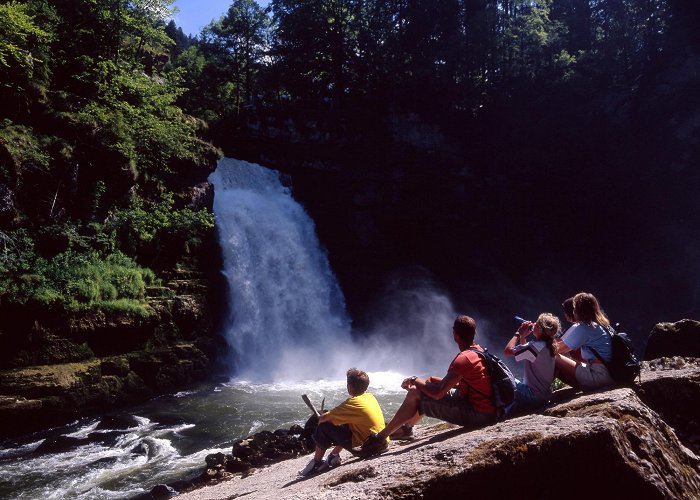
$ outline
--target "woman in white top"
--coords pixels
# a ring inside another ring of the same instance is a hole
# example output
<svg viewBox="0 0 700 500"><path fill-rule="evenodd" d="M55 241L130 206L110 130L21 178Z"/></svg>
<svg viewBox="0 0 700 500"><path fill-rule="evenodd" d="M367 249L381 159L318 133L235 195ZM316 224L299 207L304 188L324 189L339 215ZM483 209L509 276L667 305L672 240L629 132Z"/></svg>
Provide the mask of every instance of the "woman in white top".
<svg viewBox="0 0 700 500"><path fill-rule="evenodd" d="M612 385L613 381L604 363L611 361L612 355L610 336L605 328L610 326L609 321L600 307L598 300L591 293L581 292L574 297L574 318L577 323L568 330L557 343L558 354L555 359L556 367L559 372L559 378L571 386L580 388L584 390L592 390ZM578 361L562 354L581 348L582 361Z"/></svg>
<svg viewBox="0 0 700 500"><path fill-rule="evenodd" d="M554 376L555 359L556 351L555 336L560 330L560 322L557 317L549 313L541 313L535 323L524 321L506 346L504 352L505 356L514 356L516 361L524 363L524 380L517 382L514 402L507 410L508 414L531 410L546 404L551 396L551 386ZM535 337L528 341L526 340L531 333Z"/></svg>

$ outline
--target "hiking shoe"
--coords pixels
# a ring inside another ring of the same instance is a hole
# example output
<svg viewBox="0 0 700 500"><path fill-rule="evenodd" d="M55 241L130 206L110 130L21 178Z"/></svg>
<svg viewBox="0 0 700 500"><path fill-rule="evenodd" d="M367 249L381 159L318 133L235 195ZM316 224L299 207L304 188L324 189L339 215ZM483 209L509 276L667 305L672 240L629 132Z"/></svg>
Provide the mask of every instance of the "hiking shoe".
<svg viewBox="0 0 700 500"><path fill-rule="evenodd" d="M378 434L374 432L370 432L369 436L366 440L361 447L361 451L362 455L367 457L381 453L388 449L388 443L385 438L381 438Z"/></svg>
<svg viewBox="0 0 700 500"><path fill-rule="evenodd" d="M391 439L400 440L413 440L413 427L404 424L400 428L393 432L390 436Z"/></svg>
<svg viewBox="0 0 700 500"><path fill-rule="evenodd" d="M309 463L301 470L298 473L299 476L304 477L312 475L320 471L321 467L324 465L325 461L319 461L317 462L312 458Z"/></svg>
<svg viewBox="0 0 700 500"><path fill-rule="evenodd" d="M325 472L340 465L341 461L339 455L335 454L329 454L326 460L323 460L316 470L316 472L320 473Z"/></svg>
<svg viewBox="0 0 700 500"><path fill-rule="evenodd" d="M341 464L341 460L339 455L337 454L332 454L332 453L327 456L326 462L329 468L333 468L338 466Z"/></svg>

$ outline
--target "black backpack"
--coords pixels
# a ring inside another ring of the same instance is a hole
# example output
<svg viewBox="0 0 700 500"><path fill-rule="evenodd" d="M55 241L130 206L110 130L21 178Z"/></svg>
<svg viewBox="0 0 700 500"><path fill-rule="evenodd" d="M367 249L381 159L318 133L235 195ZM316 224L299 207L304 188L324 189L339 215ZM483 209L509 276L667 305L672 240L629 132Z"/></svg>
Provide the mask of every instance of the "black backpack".
<svg viewBox="0 0 700 500"><path fill-rule="evenodd" d="M478 354L484 362L491 380L492 394L491 399L499 417L505 416L505 408L511 404L515 398L516 379L510 370L500 358L490 353L485 348L481 351L475 348L469 348L467 349Z"/></svg>
<svg viewBox="0 0 700 500"><path fill-rule="evenodd" d="M634 349L631 341L626 333L618 333L613 327L603 328L610 335L612 354L612 358L610 362L605 362L599 354L593 349L590 349L594 354L607 368L612 378L618 385L630 387L634 385L636 378L641 382L641 365L634 353ZM615 325L619 328L619 324Z"/></svg>

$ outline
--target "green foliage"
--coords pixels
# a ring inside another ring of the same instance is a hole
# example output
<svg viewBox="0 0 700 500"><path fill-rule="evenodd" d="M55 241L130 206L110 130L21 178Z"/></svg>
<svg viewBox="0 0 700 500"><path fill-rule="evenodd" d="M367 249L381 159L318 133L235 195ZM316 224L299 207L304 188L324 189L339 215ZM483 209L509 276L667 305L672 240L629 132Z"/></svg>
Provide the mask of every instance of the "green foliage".
<svg viewBox="0 0 700 500"><path fill-rule="evenodd" d="M20 168L20 169L31 170L46 172L49 167L51 159L47 151L50 139L45 137L39 136L28 126L13 124L9 119L5 119L0 124L0 140ZM0 165L2 172L0 179L12 184L15 179L10 179L19 173L7 171L8 166Z"/></svg>
<svg viewBox="0 0 700 500"><path fill-rule="evenodd" d="M551 20L551 8L552 0L540 0L536 2L523 1L515 2L514 14L507 19L507 27L502 39L504 44L500 52L506 60L501 63L511 72L511 76L532 80L542 76L542 72L549 71L554 61L554 57L561 54L561 47L556 46L561 44L563 27L561 22Z"/></svg>
<svg viewBox="0 0 700 500"><path fill-rule="evenodd" d="M185 89L181 85L183 70L168 65L168 52L175 44L165 31L165 21L172 15L171 0L82 0L75 2L49 2L45 0L29 0L25 2L0 2L0 177L9 188L14 211L3 220L30 226L64 221L68 219L99 221L116 204L122 203L128 192L138 184L148 193L167 188L168 179L180 174L204 177L212 158L212 153L197 136L202 123L187 115L175 103Z"/></svg>
<svg viewBox="0 0 700 500"><path fill-rule="evenodd" d="M155 274L150 270L139 266L130 258L120 252L102 254L96 251L77 251L70 249L46 259L36 254L33 241L24 229L11 233L0 233L0 303L36 303L48 306L61 307L68 311L91 310L97 309L136 312L141 315L149 315L149 309L145 302L146 287L156 282Z"/></svg>
<svg viewBox="0 0 700 500"><path fill-rule="evenodd" d="M298 2L285 0L273 0L271 6L277 23L273 52L280 62L288 68L283 77L283 84L295 95L306 97L322 97L332 95L343 95L347 86L354 87L350 73L353 66L353 54L357 53L358 28L356 12L360 2L353 0L343 0Z"/></svg>
<svg viewBox="0 0 700 500"><path fill-rule="evenodd" d="M131 56L138 59L145 51L150 50L159 52L175 44L164 30L163 21L175 13L171 6L175 0L131 0L124 3L120 25L122 31L121 35L125 43L126 48L131 51Z"/></svg>
<svg viewBox="0 0 700 500"><path fill-rule="evenodd" d="M179 74L174 71L161 78L150 77L142 72L131 70L126 63L103 61L97 65L90 79L97 83L98 97L86 105L76 116L78 122L99 130L106 145L122 153L138 174L144 173L150 178L157 178L170 171L173 161L182 160L195 161L196 122L185 115L174 103L183 90L178 86Z"/></svg>
<svg viewBox="0 0 700 500"><path fill-rule="evenodd" d="M6 277L9 274L14 272L24 274L31 270L36 258L34 251L34 241L29 236L26 230L20 229L13 232L6 233L0 231L0 273Z"/></svg>
<svg viewBox="0 0 700 500"><path fill-rule="evenodd" d="M551 386L550 386L552 391L554 391L568 387L561 379L557 378L555 378L552 382Z"/></svg>
<svg viewBox="0 0 700 500"><path fill-rule="evenodd" d="M8 68L15 64L24 69L30 69L37 60L32 52L35 43L47 41L51 38L50 34L39 27L30 13L28 4L15 1L11 1L0 5L0 65Z"/></svg>
<svg viewBox="0 0 700 500"><path fill-rule="evenodd" d="M123 250L133 254L148 255L162 262L168 262L174 257L193 252L201 243L201 239L205 232L214 227L213 215L207 210L196 211L189 208L174 209L174 197L169 193L164 193L158 202L145 204L141 197L134 197L129 208L114 210L106 220L105 231L115 233Z"/></svg>

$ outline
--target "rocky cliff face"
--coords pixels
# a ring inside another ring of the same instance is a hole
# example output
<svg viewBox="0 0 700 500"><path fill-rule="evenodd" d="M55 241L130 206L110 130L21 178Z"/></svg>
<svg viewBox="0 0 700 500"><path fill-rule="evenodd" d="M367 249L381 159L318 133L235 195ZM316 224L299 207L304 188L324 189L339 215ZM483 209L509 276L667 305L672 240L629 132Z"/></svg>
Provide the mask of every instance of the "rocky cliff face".
<svg viewBox="0 0 700 500"><path fill-rule="evenodd" d="M644 498L700 498L700 458L687 446L697 447L698 422L694 402L700 394L700 364L697 359L676 358L645 365L639 392L626 388L584 395L565 390L556 393L553 403L540 414L527 415L504 421L486 428L469 432L447 424L418 427L415 441L404 443L393 442L386 454L366 460L360 460L343 453L343 465L324 474L300 480L294 474L308 462L309 456L280 463L219 484L190 492L179 497L185 499L216 499L249 496L261 499L306 498L414 498L439 499L475 495L479 498L602 498L617 496ZM686 430L678 434L662 417L673 414L686 423ZM667 390L681 385L683 390Z"/></svg>
<svg viewBox="0 0 700 500"><path fill-rule="evenodd" d="M150 291L149 304L154 314L147 318L125 314L107 314L98 311L87 314L56 316L43 321L40 317L25 325L21 321L13 323L21 330L12 330L0 359L6 368L0 371L0 436L15 435L58 424L91 412L104 411L145 400L157 394L212 376L217 362L227 351L226 343L217 333L214 295L210 281L202 272L173 272L162 288Z"/></svg>

